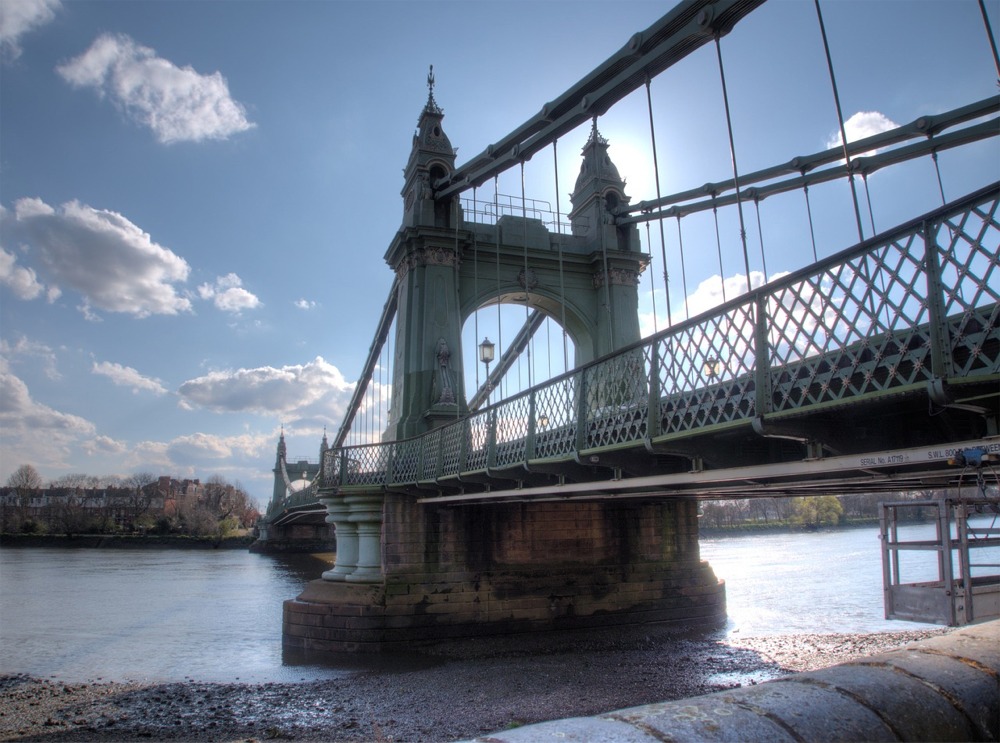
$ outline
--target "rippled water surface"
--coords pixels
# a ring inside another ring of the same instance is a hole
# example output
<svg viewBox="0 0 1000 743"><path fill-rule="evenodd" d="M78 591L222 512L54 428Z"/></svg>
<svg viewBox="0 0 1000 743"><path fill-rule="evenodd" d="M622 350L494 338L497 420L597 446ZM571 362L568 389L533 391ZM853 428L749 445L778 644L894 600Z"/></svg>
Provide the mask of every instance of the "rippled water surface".
<svg viewBox="0 0 1000 743"><path fill-rule="evenodd" d="M331 676L329 669L283 665L281 642L282 601L297 595L307 581L317 577L326 566L318 559L303 555L276 558L237 550L185 550L151 549L126 550L9 548L0 550L0 673L22 672L71 680L122 679L282 681Z"/></svg>
<svg viewBox="0 0 1000 743"><path fill-rule="evenodd" d="M333 668L297 664L281 650L281 602L296 595L327 566L319 558L307 556L262 556L238 550L125 550L0 548L0 673L25 673L68 680L129 679L231 681L292 681L343 676L358 665L345 662ZM864 632L927 627L883 619L881 559L877 528L872 527L813 533L782 533L702 538L701 552L727 584L729 632L758 635L801 633ZM904 579L917 580L932 578L934 556L923 552Z"/></svg>
<svg viewBox="0 0 1000 743"><path fill-rule="evenodd" d="M718 576L727 582L728 632L755 635L806 633L870 632L925 628L931 625L884 619L881 549L877 526L812 532L781 532L743 536L705 537L701 538L701 556L709 561ZM900 552L900 567L904 582L937 580L936 554L928 551ZM928 523L901 526L899 540L934 540L934 526ZM975 550L973 562L1000 564L1000 547ZM993 517L973 517L969 525L996 526ZM997 574L996 567L972 570L972 575Z"/></svg>

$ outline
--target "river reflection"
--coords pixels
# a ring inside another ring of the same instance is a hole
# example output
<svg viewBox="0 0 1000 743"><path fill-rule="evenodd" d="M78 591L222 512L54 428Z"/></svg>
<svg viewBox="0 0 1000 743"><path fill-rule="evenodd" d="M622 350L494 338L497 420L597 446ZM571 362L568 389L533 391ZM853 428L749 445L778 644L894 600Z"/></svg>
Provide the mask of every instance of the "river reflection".
<svg viewBox="0 0 1000 743"><path fill-rule="evenodd" d="M330 563L309 555L262 556L241 550L157 550L41 549L0 549L0 672L52 676L67 680L128 679L230 681L292 681L340 676L347 670L283 664L281 643L282 600L298 595L306 582L317 577Z"/></svg>
<svg viewBox="0 0 1000 743"><path fill-rule="evenodd" d="M883 582L879 530L876 526L809 532L779 532L741 536L701 537L701 555L727 584L727 631L732 634L763 635L806 633L859 633L927 628L932 625L884 619ZM937 581L936 552L911 550L899 556L904 582ZM996 565L1000 562L1000 546L977 550L973 562L985 563L984 568L973 568L971 575L997 575ZM900 539L934 539L935 529L931 522L900 526ZM985 527L998 525L995 516L970 517L969 526Z"/></svg>
<svg viewBox="0 0 1000 743"><path fill-rule="evenodd" d="M125 550L0 548L0 673L23 673L72 681L109 680L293 681L336 678L387 660L345 656L325 668L281 653L282 602L299 594L306 583L318 577L332 559L303 555L263 556L240 550ZM797 633L867 632L921 628L928 626L883 619L881 562L877 527L810 533L778 533L748 536L702 537L701 552L727 584L728 632L761 635ZM393 655L392 667L401 671L413 665Z"/></svg>

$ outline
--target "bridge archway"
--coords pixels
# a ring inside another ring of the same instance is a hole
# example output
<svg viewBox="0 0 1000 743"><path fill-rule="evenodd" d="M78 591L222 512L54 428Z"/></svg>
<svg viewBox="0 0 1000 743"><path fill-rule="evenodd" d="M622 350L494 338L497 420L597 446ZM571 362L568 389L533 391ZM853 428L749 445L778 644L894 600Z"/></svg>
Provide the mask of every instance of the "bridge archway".
<svg viewBox="0 0 1000 743"><path fill-rule="evenodd" d="M483 407L499 393L499 400L509 394L515 394L560 375L576 366L577 348L575 337L560 324L560 310L551 311L550 301L537 301L533 298L530 303L512 301L487 303L479 307L465 319L462 333L464 365L470 412ZM495 359L490 363L488 380L486 367L480 359L479 345L485 338L495 345Z"/></svg>

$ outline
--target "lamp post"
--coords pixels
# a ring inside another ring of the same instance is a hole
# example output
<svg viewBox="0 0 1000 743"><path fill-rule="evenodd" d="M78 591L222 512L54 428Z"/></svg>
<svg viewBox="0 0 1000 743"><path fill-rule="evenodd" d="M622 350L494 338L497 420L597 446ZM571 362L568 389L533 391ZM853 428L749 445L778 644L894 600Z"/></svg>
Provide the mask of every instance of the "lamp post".
<svg viewBox="0 0 1000 743"><path fill-rule="evenodd" d="M722 365L720 360L714 356L710 356L705 360L703 369L705 374L710 380L714 380L720 374Z"/></svg>
<svg viewBox="0 0 1000 743"><path fill-rule="evenodd" d="M490 401L489 396L492 390L492 385L490 381L489 367L495 356L495 344L490 341L488 337L484 337L484 339L479 345L479 357L481 362L485 364L486 368L486 382L488 393L488 405Z"/></svg>

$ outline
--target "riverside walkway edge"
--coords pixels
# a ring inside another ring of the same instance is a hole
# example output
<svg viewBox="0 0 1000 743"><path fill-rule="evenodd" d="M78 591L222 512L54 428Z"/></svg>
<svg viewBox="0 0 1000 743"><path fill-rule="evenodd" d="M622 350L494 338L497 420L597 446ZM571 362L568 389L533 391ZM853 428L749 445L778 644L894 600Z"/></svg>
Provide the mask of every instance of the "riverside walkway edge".
<svg viewBox="0 0 1000 743"><path fill-rule="evenodd" d="M591 717L566 718L507 730L473 739L479 743L521 743L551 740L620 743L657 743L691 741L766 741L770 743L840 741L1000 741L1000 620L967 627L896 650L815 671L708 695L623 709Z"/></svg>

